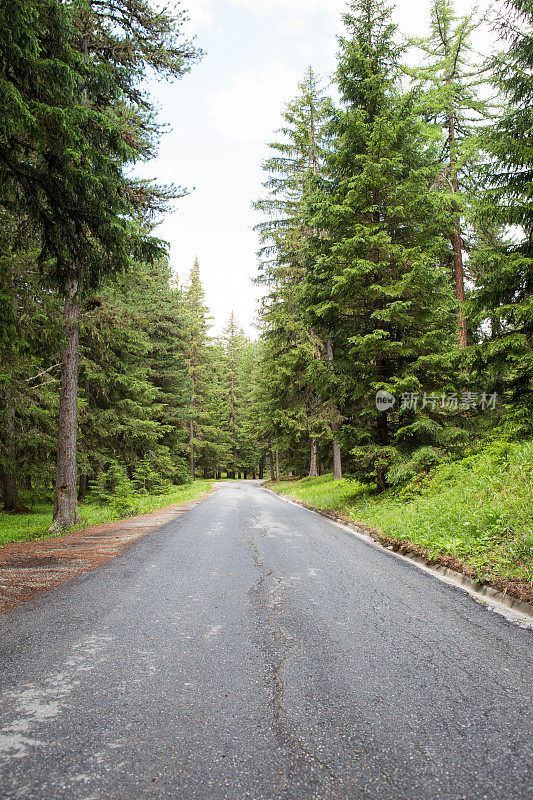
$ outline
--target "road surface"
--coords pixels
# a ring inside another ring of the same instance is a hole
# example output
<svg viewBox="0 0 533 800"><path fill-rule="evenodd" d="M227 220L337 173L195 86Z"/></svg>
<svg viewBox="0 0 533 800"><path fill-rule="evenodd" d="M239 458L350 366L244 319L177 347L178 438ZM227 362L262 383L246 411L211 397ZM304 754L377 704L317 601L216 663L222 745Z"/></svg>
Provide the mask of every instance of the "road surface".
<svg viewBox="0 0 533 800"><path fill-rule="evenodd" d="M531 797L531 719L527 720L531 697L531 634L388 552L376 549L324 519L248 483L228 483L193 510L131 546L123 555L39 598L35 604L1 617L0 797L99 800L161 798L176 800L324 800L341 798L379 800L524 800Z"/></svg>

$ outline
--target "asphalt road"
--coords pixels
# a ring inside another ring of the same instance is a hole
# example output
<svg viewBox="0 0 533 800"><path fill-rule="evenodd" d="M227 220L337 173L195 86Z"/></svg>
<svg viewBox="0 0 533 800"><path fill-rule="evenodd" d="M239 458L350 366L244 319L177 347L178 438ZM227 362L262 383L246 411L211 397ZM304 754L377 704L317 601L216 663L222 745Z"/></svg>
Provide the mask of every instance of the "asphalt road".
<svg viewBox="0 0 533 800"><path fill-rule="evenodd" d="M0 788L1 798L38 798L99 800L161 798L192 800L296 800L340 798L379 800L525 800L532 797L530 699L532 634L389 553L377 549L323 519L249 484L231 483L188 513L131 546L123 555L45 595L32 606L1 617Z"/></svg>

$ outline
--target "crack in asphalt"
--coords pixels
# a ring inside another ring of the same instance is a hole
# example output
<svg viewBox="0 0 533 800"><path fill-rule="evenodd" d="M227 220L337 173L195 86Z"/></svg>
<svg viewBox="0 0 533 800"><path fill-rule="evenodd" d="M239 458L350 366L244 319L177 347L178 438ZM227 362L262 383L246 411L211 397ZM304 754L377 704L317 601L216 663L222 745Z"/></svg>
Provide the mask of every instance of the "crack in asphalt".
<svg viewBox="0 0 533 800"><path fill-rule="evenodd" d="M245 541L251 553L254 565L259 573L259 578L249 592L251 602L258 628L258 636L270 679L270 701L275 735L279 745L287 755L288 763L286 768L284 789L287 793L286 798L295 797L290 791L294 783L300 796L307 796L302 790L304 782L311 789L319 793L320 799L339 795L340 785L331 768L317 754L306 747L294 730L283 704L285 689L282 673L296 643L296 639L288 633L280 618L285 611L284 578L274 575L274 570L264 562L256 540L268 536L265 528L254 537L247 537ZM333 787L337 790L332 794Z"/></svg>

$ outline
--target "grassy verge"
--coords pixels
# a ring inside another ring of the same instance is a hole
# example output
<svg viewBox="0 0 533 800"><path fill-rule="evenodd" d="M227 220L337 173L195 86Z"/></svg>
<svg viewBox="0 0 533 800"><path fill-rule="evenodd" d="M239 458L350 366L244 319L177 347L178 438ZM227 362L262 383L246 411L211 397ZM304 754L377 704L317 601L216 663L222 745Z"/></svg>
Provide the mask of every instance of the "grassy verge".
<svg viewBox="0 0 533 800"><path fill-rule="evenodd" d="M149 513L167 506L184 503L197 498L211 489L212 481L198 480L191 484L175 487L163 494L140 494L123 497L115 497L107 503L86 501L79 506L80 522L72 531L126 517ZM42 538L47 536L52 519L52 503L43 503L34 505L32 513L16 515L0 512L0 546L11 542Z"/></svg>
<svg viewBox="0 0 533 800"><path fill-rule="evenodd" d="M270 488L320 509L331 510L354 521L378 531L385 542L399 543L434 560L460 569L473 577L491 582L505 589L511 583L533 586L533 441L519 445L494 447L480 454L438 468L430 474L413 482L399 491L389 491L380 496L371 493L357 481L349 480L333 481L330 475L314 479L269 484Z"/></svg>

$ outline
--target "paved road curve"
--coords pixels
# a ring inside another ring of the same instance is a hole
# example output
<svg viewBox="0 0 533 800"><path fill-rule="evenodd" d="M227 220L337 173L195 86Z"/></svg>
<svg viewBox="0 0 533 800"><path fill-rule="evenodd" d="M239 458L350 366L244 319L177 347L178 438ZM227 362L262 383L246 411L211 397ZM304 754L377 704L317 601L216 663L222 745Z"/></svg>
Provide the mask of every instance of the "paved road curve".
<svg viewBox="0 0 533 800"><path fill-rule="evenodd" d="M527 717L531 684L531 634L385 551L377 550L323 519L270 494L253 484L227 484L194 510L138 542L122 556L40 598L36 604L0 618L1 675L0 736L0 794L1 798L224 800L322 800L346 798L376 800L525 800L532 795L527 763L532 736Z"/></svg>

